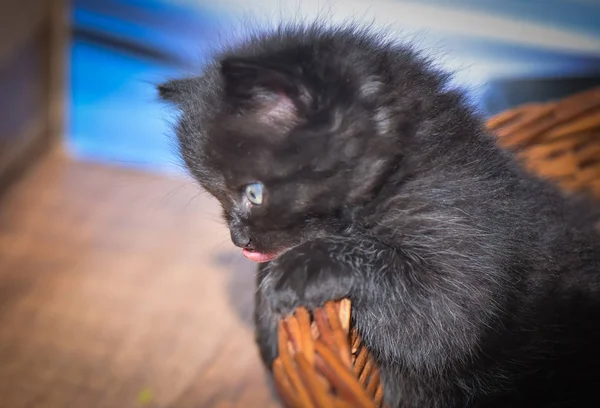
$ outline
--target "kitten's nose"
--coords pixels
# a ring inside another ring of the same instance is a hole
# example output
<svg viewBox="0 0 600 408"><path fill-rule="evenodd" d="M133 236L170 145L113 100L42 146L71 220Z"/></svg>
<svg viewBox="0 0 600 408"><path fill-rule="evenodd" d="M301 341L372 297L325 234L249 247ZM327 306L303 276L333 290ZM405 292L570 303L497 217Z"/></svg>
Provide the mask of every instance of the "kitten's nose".
<svg viewBox="0 0 600 408"><path fill-rule="evenodd" d="M235 245L241 248L248 248L251 246L251 242L249 234L246 228L235 228L230 231L231 235L231 239L234 244Z"/></svg>

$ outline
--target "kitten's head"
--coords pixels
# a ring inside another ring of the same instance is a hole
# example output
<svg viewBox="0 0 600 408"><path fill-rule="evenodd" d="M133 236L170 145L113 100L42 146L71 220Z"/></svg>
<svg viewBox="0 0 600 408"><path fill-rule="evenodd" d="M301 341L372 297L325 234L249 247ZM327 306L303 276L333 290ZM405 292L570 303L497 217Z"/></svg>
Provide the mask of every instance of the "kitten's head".
<svg viewBox="0 0 600 408"><path fill-rule="evenodd" d="M173 103L181 110L177 131L182 155L192 174L205 189L220 201L234 243L244 249L245 256L256 261L268 261L285 249L324 234L338 233L349 226L351 213L372 199L389 171L396 163L401 151L396 135L401 117L388 106L389 92L385 92L387 78L382 58L386 58L376 39L357 32L320 30L314 29L281 31L255 39L219 56L200 77L170 81L158 87L162 99Z"/></svg>

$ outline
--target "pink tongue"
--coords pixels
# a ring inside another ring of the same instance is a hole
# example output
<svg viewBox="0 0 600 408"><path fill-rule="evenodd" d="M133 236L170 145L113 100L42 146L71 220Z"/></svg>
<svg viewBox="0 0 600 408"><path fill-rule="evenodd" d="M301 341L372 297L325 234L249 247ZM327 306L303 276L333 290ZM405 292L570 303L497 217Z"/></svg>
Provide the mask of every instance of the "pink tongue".
<svg viewBox="0 0 600 408"><path fill-rule="evenodd" d="M242 250L244 256L248 259L254 262L261 263L267 262L272 260L273 259L278 255L274 253L269 253L265 254L257 252L250 251L246 249Z"/></svg>

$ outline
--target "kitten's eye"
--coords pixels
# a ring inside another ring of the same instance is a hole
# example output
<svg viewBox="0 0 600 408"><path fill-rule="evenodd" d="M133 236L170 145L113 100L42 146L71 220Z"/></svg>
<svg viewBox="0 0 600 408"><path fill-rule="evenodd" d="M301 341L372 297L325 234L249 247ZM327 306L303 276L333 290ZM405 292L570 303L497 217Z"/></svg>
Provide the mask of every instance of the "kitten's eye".
<svg viewBox="0 0 600 408"><path fill-rule="evenodd" d="M245 194L250 203L257 206L262 204L263 198L263 185L260 183L253 183L245 186Z"/></svg>

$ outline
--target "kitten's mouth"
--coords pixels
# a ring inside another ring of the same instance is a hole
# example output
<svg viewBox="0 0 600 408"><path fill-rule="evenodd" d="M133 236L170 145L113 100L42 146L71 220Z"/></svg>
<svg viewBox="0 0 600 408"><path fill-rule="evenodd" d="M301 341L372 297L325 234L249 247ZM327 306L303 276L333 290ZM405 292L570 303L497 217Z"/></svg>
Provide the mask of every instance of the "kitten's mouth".
<svg viewBox="0 0 600 408"><path fill-rule="evenodd" d="M254 262L261 263L268 262L274 259L279 255L281 251L277 252L267 253L263 253L244 248L242 251L243 255L248 259Z"/></svg>

